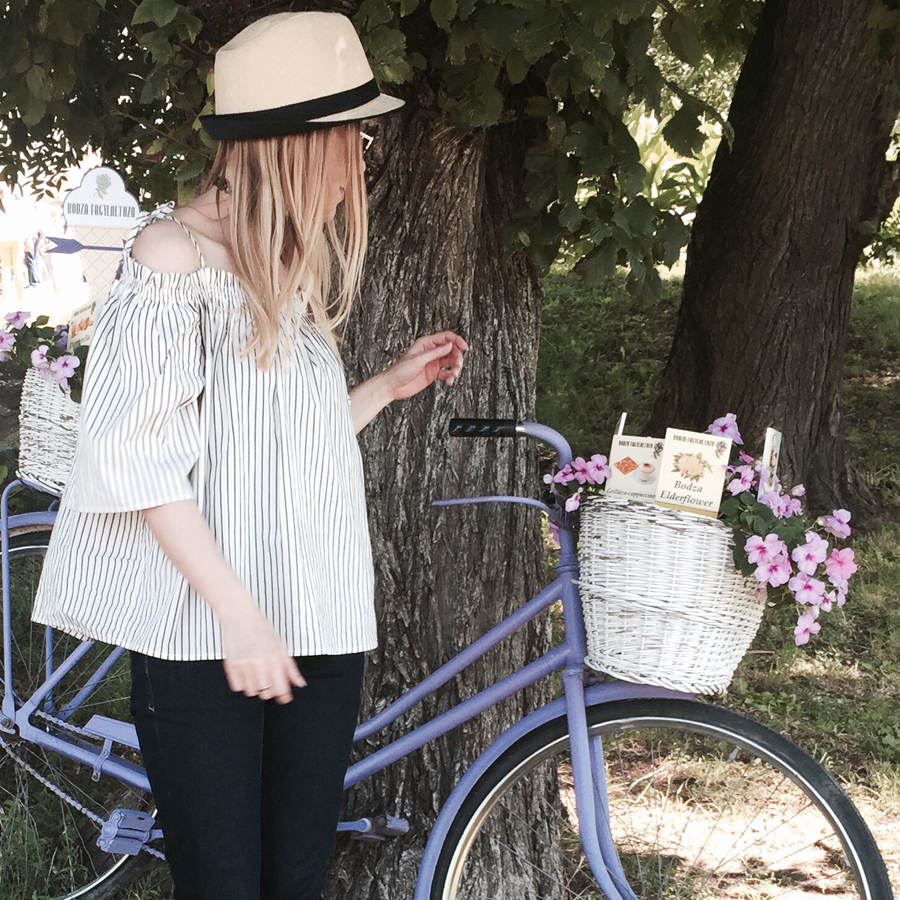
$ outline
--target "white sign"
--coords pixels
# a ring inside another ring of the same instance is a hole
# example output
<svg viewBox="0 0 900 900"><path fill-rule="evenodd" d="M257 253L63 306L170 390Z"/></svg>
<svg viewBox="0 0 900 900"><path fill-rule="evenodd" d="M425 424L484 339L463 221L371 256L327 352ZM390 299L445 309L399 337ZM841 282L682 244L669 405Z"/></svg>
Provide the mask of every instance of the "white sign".
<svg viewBox="0 0 900 900"><path fill-rule="evenodd" d="M90 344L94 329L95 302L89 302L74 310L68 324L68 351L71 352L79 346L86 346Z"/></svg>
<svg viewBox="0 0 900 900"><path fill-rule="evenodd" d="M655 498L659 473L660 460L664 445L662 440L657 438L639 437L617 434L613 438L609 459L611 473L605 487L606 496L620 496L643 502L653 502Z"/></svg>
<svg viewBox="0 0 900 900"><path fill-rule="evenodd" d="M90 170L85 174L80 185L69 193L64 200L63 211L68 226L81 226L129 229L140 210L138 202L126 189L124 182L120 175L112 169L102 166Z"/></svg>

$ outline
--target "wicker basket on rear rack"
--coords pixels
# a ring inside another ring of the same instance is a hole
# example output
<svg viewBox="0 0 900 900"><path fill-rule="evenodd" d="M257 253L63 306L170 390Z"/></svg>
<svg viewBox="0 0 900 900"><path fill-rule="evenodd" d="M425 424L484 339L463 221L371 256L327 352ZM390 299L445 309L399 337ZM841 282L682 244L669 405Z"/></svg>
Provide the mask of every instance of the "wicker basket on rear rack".
<svg viewBox="0 0 900 900"><path fill-rule="evenodd" d="M20 411L18 477L58 494L62 492L70 473L74 457L80 408L70 397L69 391L61 389L54 380L45 380L35 368L28 368L24 379Z"/></svg>
<svg viewBox="0 0 900 900"><path fill-rule="evenodd" d="M623 680L656 685L692 693L712 693L724 691L760 625L766 597L758 591L759 585L734 568L732 530L716 519L603 495L586 498L580 509L580 582L586 629L589 666Z"/></svg>

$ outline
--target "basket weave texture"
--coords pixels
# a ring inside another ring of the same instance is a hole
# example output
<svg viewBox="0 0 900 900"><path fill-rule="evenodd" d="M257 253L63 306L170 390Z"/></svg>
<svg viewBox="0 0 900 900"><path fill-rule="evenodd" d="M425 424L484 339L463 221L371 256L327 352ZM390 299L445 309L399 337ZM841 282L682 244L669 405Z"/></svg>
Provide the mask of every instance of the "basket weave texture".
<svg viewBox="0 0 900 900"><path fill-rule="evenodd" d="M755 580L743 576L734 568L732 531L716 519L622 499L591 496L582 504L580 514L580 581L587 637L586 665L627 681L651 684L692 693L724 692L759 626L766 605Z"/></svg>
<svg viewBox="0 0 900 900"><path fill-rule="evenodd" d="M29 368L24 379L20 411L18 477L58 494L62 493L72 467L78 428L80 406L71 399L68 391L60 388L55 381L45 380L35 368Z"/></svg>

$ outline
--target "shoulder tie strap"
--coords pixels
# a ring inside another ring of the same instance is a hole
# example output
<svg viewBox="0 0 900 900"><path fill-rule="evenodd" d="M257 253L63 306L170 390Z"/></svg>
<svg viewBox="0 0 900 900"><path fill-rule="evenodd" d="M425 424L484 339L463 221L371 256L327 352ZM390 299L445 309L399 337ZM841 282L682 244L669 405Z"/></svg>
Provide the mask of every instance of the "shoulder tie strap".
<svg viewBox="0 0 900 900"><path fill-rule="evenodd" d="M201 269L207 269L205 261L197 240L192 231L179 219L174 214L174 202L169 202L151 211L140 214L136 219L124 244L125 255L130 255L131 249L137 237L146 226L157 220L162 219L173 221L179 225L191 241L199 260Z"/></svg>
<svg viewBox="0 0 900 900"><path fill-rule="evenodd" d="M174 215L174 211L170 210L169 215L166 217L178 224L186 234L191 241L197 254L201 268L205 269L206 265L205 260L200 249L199 244L193 232L178 218Z"/></svg>

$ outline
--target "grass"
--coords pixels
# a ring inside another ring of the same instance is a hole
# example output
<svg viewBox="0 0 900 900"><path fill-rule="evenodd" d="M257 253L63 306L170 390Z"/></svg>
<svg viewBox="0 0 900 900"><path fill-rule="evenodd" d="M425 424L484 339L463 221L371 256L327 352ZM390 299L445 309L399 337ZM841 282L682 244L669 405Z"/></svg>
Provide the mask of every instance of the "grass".
<svg viewBox="0 0 900 900"><path fill-rule="evenodd" d="M878 840L896 891L900 891L900 569L900 271L860 272L856 285L846 357L843 407L847 452L851 463L867 482L881 505L881 517L853 542L859 568L846 608L827 615L820 633L805 649L793 646L790 610L770 610L723 703L787 734L828 767L850 791ZM570 435L576 453L604 452L621 410L630 412L629 431L640 434L667 356L681 283L674 279L666 283L659 308L643 309L628 296L621 278L591 288L557 277L549 279L539 370L538 418Z"/></svg>
<svg viewBox="0 0 900 900"><path fill-rule="evenodd" d="M857 283L846 362L844 408L848 453L883 505L883 519L853 544L861 567L847 606L830 614L821 633L804 650L793 647L789 612L768 616L724 703L788 734L831 769L850 790L880 842L898 890L900 880L900 774L900 505L900 273L862 273ZM604 449L621 411L629 410L629 430L641 433L667 356L677 310L680 283L674 279L665 282L661 301L654 307L641 306L625 292L624 279L617 278L589 288L563 276L549 277L539 364L537 418L563 431L580 454ZM158 871L123 895L119 900L160 900L169 896L168 884Z"/></svg>

